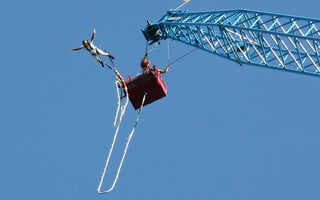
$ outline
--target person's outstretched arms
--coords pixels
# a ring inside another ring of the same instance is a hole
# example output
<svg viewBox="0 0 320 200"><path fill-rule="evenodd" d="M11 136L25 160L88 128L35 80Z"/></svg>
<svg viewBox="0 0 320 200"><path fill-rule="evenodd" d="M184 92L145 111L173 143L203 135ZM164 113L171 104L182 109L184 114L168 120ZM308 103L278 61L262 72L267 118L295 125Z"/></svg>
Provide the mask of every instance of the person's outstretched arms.
<svg viewBox="0 0 320 200"><path fill-rule="evenodd" d="M93 32L90 40L91 44L93 42L95 38L96 32L95 28L94 27Z"/></svg>
<svg viewBox="0 0 320 200"><path fill-rule="evenodd" d="M77 51L82 49L83 48L85 47L83 46L79 46L81 47L71 48L70 47L69 51Z"/></svg>

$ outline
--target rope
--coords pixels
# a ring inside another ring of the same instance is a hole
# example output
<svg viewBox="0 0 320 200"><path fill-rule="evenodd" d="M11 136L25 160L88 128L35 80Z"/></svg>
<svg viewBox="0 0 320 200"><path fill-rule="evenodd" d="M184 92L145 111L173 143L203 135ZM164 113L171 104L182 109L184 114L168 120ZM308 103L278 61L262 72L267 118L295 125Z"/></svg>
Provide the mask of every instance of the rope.
<svg viewBox="0 0 320 200"><path fill-rule="evenodd" d="M119 177L119 175L121 171L122 166L126 156L128 148L130 144L131 140L133 136L137 125L142 112L143 107L144 103L147 94L146 92L144 96L138 113L132 129L129 135L128 136L127 140L122 156L119 166L117 171L116 176L112 185L108 190L102 192L101 194L104 194L112 191L114 188L116 184Z"/></svg>
<svg viewBox="0 0 320 200"><path fill-rule="evenodd" d="M170 64L170 49L169 38L167 41L167 58L168 62L167 60L169 66Z"/></svg>
<svg viewBox="0 0 320 200"><path fill-rule="evenodd" d="M176 59L170 63L169 64L171 65L179 61L183 58L194 52L197 48L196 47L192 49L181 56Z"/></svg>
<svg viewBox="0 0 320 200"><path fill-rule="evenodd" d="M109 164L110 158L112 154L113 150L116 140L118 132L121 122L121 120L128 102L128 94L127 97L126 102L122 108L124 108L125 109L121 109L121 113L119 118L119 122L116 129L111 147L108 154L105 166L103 170L97 190L99 194L104 194L112 191L114 188L116 184L120 174L122 166L126 156L129 145L133 136L140 117L143 107L147 93L145 93L142 100L141 105L134 124L132 129L129 135L128 136L127 140L117 171L114 179L111 185L107 190L101 191L101 188L103 184L105 175ZM127 89L126 87L124 88L126 93L127 94Z"/></svg>
<svg viewBox="0 0 320 200"><path fill-rule="evenodd" d="M117 138L120 126L128 104L129 100L129 96L127 95L124 104L119 104L117 110L120 110L120 114L118 118L116 113L115 122L116 122L115 131L113 139L105 164L100 180L99 184L97 189L98 193L103 194L109 192L113 189L115 184L116 184L118 177L119 174L117 173L112 185L109 189L105 191L101 191L101 188L103 184L105 175L108 168L110 159L112 155L113 151ZM119 94L120 94L119 90L121 89L117 87L117 90ZM118 79L116 82L117 86L119 84ZM121 169L121 165L120 167L119 165L118 172L120 172L119 169ZM126 92L127 93L127 88L125 87L124 89Z"/></svg>
<svg viewBox="0 0 320 200"><path fill-rule="evenodd" d="M184 2L176 8L173 10L175 11L179 9L191 1L189 0L184 0Z"/></svg>
<svg viewBox="0 0 320 200"><path fill-rule="evenodd" d="M132 134L132 136L134 132L139 120L140 116L141 115L144 104L147 94L148 93L145 93L142 100L141 105L139 109L137 117L133 126L133 128L129 136Z"/></svg>
<svg viewBox="0 0 320 200"><path fill-rule="evenodd" d="M147 41L145 52L145 56L147 56L153 51L156 46L157 45L159 44L157 43L154 44L150 47L152 48L148 50L149 45Z"/></svg>
<svg viewBox="0 0 320 200"><path fill-rule="evenodd" d="M117 79L115 82L117 93L117 98L118 96L117 101L117 108L115 116L113 125L114 125L115 128L117 124L118 124L119 120L118 118L121 105L121 94L119 86L119 82Z"/></svg>
<svg viewBox="0 0 320 200"><path fill-rule="evenodd" d="M113 60L114 59L109 58L109 60L110 64L104 62L104 66L105 65L111 70L115 70L115 66Z"/></svg>
<svg viewBox="0 0 320 200"><path fill-rule="evenodd" d="M114 124L115 128L116 127L118 123L122 123L118 121L123 117L119 118L118 118L121 105L121 98L122 100L121 93L121 89L119 88L123 88L124 91L126 96L128 97L127 88L125 82L123 78L119 72L116 68L114 64L112 59L111 58L109 59L111 64L106 64L109 68L109 69L113 70L116 75L116 81L115 81L117 93L118 98L117 103L117 108L115 117L113 125Z"/></svg>
<svg viewBox="0 0 320 200"><path fill-rule="evenodd" d="M167 41L167 53L168 65L170 65L170 66L175 63L187 56L196 50L197 48L195 47L181 56L171 62L170 61L170 49L169 38Z"/></svg>
<svg viewBox="0 0 320 200"><path fill-rule="evenodd" d="M149 46L148 42L146 42L145 55L146 57L148 54L148 46Z"/></svg>

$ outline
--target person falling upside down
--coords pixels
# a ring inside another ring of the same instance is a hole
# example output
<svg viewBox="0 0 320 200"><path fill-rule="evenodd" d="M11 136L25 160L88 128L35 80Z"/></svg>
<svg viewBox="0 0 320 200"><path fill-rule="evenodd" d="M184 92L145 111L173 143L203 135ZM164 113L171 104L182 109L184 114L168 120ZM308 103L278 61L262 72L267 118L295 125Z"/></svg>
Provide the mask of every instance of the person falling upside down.
<svg viewBox="0 0 320 200"><path fill-rule="evenodd" d="M114 57L110 54L109 53L98 48L93 44L94 38L95 40L96 31L94 28L90 41L86 40L84 40L82 41L82 45L80 47L68 49L71 51L77 51L83 49L85 49L90 52L93 57L104 67L105 65L103 61L98 55L102 55L111 58L109 59L114 59Z"/></svg>

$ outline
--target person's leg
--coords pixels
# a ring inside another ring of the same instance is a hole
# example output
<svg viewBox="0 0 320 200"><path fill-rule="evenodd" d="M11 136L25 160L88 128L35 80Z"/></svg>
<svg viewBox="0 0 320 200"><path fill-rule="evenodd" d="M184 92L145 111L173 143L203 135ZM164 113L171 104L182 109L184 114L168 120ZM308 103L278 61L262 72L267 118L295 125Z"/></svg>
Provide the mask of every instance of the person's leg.
<svg viewBox="0 0 320 200"><path fill-rule="evenodd" d="M115 58L110 54L107 52L100 50L102 49L97 49L97 53L110 58L113 59Z"/></svg>
<svg viewBox="0 0 320 200"><path fill-rule="evenodd" d="M101 58L96 55L94 57L96 60L97 61L103 66L101 67L104 67L104 63L101 59Z"/></svg>

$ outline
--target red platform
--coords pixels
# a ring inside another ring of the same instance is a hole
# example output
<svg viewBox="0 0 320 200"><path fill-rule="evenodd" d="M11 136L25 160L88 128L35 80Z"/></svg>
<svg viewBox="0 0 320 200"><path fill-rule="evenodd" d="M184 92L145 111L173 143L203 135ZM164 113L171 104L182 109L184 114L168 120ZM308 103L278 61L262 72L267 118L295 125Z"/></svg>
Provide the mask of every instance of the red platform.
<svg viewBox="0 0 320 200"><path fill-rule="evenodd" d="M145 100L144 105L147 105L167 95L167 87L165 83L155 66L153 69L146 73L140 75L132 79L127 80L126 83L128 89L129 97L129 98L135 109L136 109L140 108L144 94L147 93L147 95Z"/></svg>

